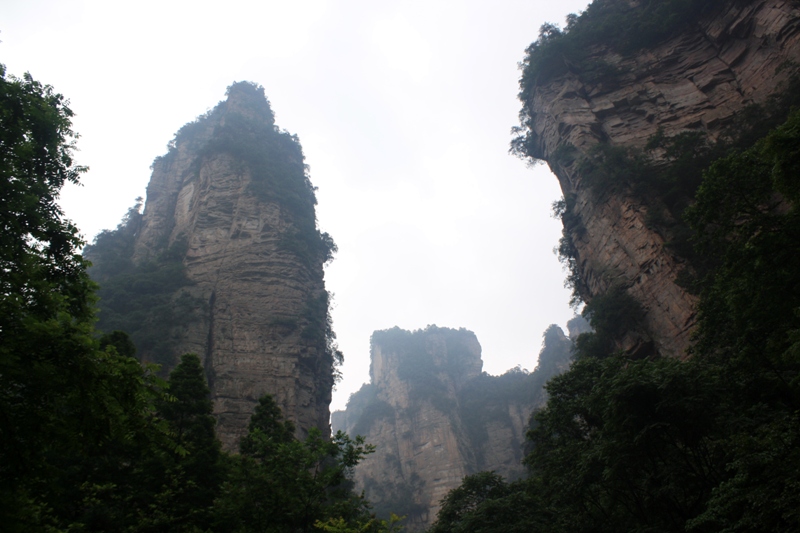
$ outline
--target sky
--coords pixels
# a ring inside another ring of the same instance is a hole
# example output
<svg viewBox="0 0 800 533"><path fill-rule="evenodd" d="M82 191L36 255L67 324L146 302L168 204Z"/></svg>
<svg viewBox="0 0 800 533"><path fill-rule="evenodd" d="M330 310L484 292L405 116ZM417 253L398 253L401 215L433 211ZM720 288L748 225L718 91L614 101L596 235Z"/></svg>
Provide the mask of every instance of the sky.
<svg viewBox="0 0 800 533"><path fill-rule="evenodd" d="M547 165L530 166L508 153L512 127L518 123L518 64L544 22L563 23L566 14L584 9L589 0L395 1L358 0L226 1L5 0L0 11L0 60L12 76L27 73L69 98L78 139L77 163L90 166L80 185L63 189L60 205L89 242L102 229L114 228L137 196L145 196L152 160L163 153L179 128L224 100L226 87L238 80L262 84L275 112L277 126L299 136L318 198L317 216L321 230L331 233L340 250L325 272L326 286L334 295L332 313L339 346L346 358L330 409L343 409L350 394L369 381L369 341L372 331L398 326L412 331L434 325L474 331L483 347L484 371L498 375L513 367L534 369L544 330L553 323L563 326L573 315L563 283L565 274L554 252L562 225L551 216L551 204L562 195Z"/></svg>

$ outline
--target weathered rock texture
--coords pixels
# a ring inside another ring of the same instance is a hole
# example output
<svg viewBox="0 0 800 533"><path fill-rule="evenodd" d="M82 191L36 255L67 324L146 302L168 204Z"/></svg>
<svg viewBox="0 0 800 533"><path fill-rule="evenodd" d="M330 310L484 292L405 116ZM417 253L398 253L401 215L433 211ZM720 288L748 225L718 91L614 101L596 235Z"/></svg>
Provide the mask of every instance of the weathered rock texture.
<svg viewBox="0 0 800 533"><path fill-rule="evenodd" d="M647 205L627 194L606 195L602 200L595 199L583 182L576 163L557 157L558 148L569 144L585 155L598 142L641 148L659 129L668 137L684 131L703 131L713 141L731 124L734 116L750 103L763 103L789 76L797 72L800 59L800 12L797 2L781 0L724 3L714 13L654 48L624 57L602 46L592 49L590 59L612 65L616 73L587 83L574 69L534 87L526 104L531 119L532 144L529 155L546 161L559 180L563 193L575 199L574 210L585 231L573 233L581 276L588 289L588 298L603 292L614 283L621 283L646 308L645 327L660 354L682 356L688 348L695 319L695 298L674 282L682 264L665 246L664 238L646 224Z"/></svg>
<svg viewBox="0 0 800 533"><path fill-rule="evenodd" d="M525 435L531 411L544 401L543 385L547 379L568 367L571 343L556 325L548 330L537 370L530 374L516 369L496 378L482 372L481 347L472 331L430 327L412 333L397 328L373 333L371 347L371 382L351 397L345 412L334 413L333 426L352 435L361 434L378 449L355 468L357 487L363 489L379 514L395 513L408 516L407 523L411 530L421 530L435 519L440 500L460 484L464 476L491 469L511 480L525 474L521 463Z"/></svg>
<svg viewBox="0 0 800 533"><path fill-rule="evenodd" d="M183 291L202 304L195 309L197 317L179 331L173 331L174 355L191 351L201 355L209 380L219 436L227 450L234 450L260 395L273 394L287 418L296 422L299 434L317 426L327 435L332 383L332 359L328 335L327 302L322 266L329 252L323 245L314 247L322 238L315 225L313 192L305 174L301 152L297 139L277 129L263 89L245 82L229 87L228 98L199 120L184 127L170 145L170 153L155 160L144 213L134 246L133 259L136 264L153 259L168 250L178 255L192 284Z"/></svg>

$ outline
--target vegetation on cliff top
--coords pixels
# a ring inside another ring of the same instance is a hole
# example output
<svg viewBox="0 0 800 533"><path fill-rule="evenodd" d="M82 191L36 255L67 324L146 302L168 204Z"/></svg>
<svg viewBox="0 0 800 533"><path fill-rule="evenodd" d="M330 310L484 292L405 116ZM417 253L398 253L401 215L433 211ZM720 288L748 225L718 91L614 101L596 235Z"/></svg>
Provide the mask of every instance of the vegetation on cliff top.
<svg viewBox="0 0 800 533"><path fill-rule="evenodd" d="M583 13L568 15L564 30L554 24L548 23L541 26L538 39L527 48L525 58L520 64L521 71L519 99L524 103L520 115L520 126L514 129L518 136L512 141L512 152L522 157L542 158L535 147L535 135L531 128L535 113L531 107L531 98L535 87L546 83L552 78L570 72L587 82L591 82L618 74L614 66L598 58L601 52L611 51L625 55L655 45L679 31L684 31L699 18L729 0L644 0L633 3L623 0L594 0Z"/></svg>
<svg viewBox="0 0 800 533"><path fill-rule="evenodd" d="M182 127L168 145L169 153L156 159L154 169L167 167L176 155L179 146L188 146L198 157L197 168L202 160L225 154L234 158L251 176L250 186L253 193L263 200L277 203L292 216L294 228L285 235L283 244L286 249L296 254L310 266L315 264L321 259L323 263L331 260L336 248L331 236L318 230L314 207L316 202L315 188L311 182L301 145L297 136L279 128L275 123L275 117L262 86L249 82L237 82L227 88L227 98L197 120Z"/></svg>

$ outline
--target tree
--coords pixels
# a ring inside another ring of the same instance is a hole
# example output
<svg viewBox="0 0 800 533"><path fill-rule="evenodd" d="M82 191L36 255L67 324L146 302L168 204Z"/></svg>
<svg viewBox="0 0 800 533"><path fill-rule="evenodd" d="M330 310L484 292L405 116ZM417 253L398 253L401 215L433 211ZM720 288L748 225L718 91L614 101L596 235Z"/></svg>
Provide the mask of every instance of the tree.
<svg viewBox="0 0 800 533"><path fill-rule="evenodd" d="M215 420L212 414L212 403L203 368L197 354L186 354L181 357L181 362L170 374L165 393L157 401L157 414L166 424L170 438L164 441L162 446L149 450L149 456L144 458L139 469L140 483L136 490L148 504L141 506L142 511L136 522L136 531L191 531L193 527L204 531L210 527L212 505L223 479L221 446L214 432Z"/></svg>
<svg viewBox="0 0 800 533"><path fill-rule="evenodd" d="M0 65L0 256L0 449L0 476L4 481L0 490L0 509L6 516L16 516L20 522L6 522L12 529L25 526L21 509L43 508L28 491L26 481L47 471L47 463L43 460L54 446L78 446L77 433L71 425L82 418L91 407L84 402L92 392L74 386L91 378L99 363L91 356L95 347L91 335L92 304L91 285L85 271L85 265L77 250L81 243L77 230L63 215L56 202L61 186L66 182L76 183L85 168L73 164L74 137L71 126L72 113L63 97L51 88L34 81L28 73L21 79L6 75L5 67Z"/></svg>
<svg viewBox="0 0 800 533"><path fill-rule="evenodd" d="M795 110L783 124L747 150L736 151L714 163L706 172L694 206L687 212L699 252L713 258L712 267L699 283L701 290L698 333L694 356L715 365L728 393L716 402L725 407L726 445L730 453L726 470L729 477L713 491L707 510L691 524L698 531L738 531L742 530L795 531L800 523L798 488L800 482L800 346L800 214L797 203L798 146L800 142L800 111Z"/></svg>
<svg viewBox="0 0 800 533"><path fill-rule="evenodd" d="M548 531L795 531L800 523L800 431L800 244L800 222L796 202L797 147L800 143L800 112L794 112L783 125L748 149L733 150L707 168L694 205L686 212L698 254L708 258L699 280L700 298L696 342L688 361L653 358L637 360L624 354L613 354L613 344L592 342L602 335L612 340L635 327L635 312L619 314L616 299L594 300L590 309L597 334L580 338L571 370L549 382L549 404L537 414L529 436L532 450L526 460L531 472L530 486L554 514Z"/></svg>
<svg viewBox="0 0 800 533"><path fill-rule="evenodd" d="M431 533L524 533L540 530L544 525L550 522L549 517L533 493L529 490L530 484L523 480L508 485L502 477L492 472L481 472L464 478L460 486L450 491L442 501L442 506L437 515L436 521L427 532Z"/></svg>
<svg viewBox="0 0 800 533"><path fill-rule="evenodd" d="M362 497L353 494L349 479L352 469L364 455L372 452L375 448L364 443L363 436L352 439L340 431L331 439L323 438L318 429L312 428L307 439L302 442L294 438L294 424L283 419L279 408L270 395L261 398L249 425L249 433L240 443L241 456L232 458L232 470L215 505L217 530L222 531L242 532L259 531L311 531L316 521L323 523L334 518L331 528L340 518L350 525L369 522L366 504Z"/></svg>
<svg viewBox="0 0 800 533"><path fill-rule="evenodd" d="M121 488L131 481L131 465L144 448L141 442L164 442L163 425L152 417L160 383L148 369L129 356L129 339L113 334L101 342L95 338L93 286L78 248L82 245L77 228L65 218L56 200L64 183L77 183L84 168L73 163L74 135L71 128L72 113L64 97L26 74L22 79L6 75L5 67L0 66L0 297L0 479L0 517L5 531L55 530L86 526L94 530L119 530Z"/></svg>

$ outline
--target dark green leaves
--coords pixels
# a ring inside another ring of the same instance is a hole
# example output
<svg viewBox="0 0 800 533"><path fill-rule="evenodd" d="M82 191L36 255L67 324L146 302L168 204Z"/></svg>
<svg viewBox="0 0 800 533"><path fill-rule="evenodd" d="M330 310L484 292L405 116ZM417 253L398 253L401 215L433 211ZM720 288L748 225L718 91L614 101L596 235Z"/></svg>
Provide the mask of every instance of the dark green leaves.
<svg viewBox="0 0 800 533"><path fill-rule="evenodd" d="M346 523L366 522L368 518L366 502L351 492L350 471L363 456L373 451L375 447L365 444L362 437L350 438L340 431L331 439L324 439L317 429L312 428L306 440L302 442L294 438L294 424L282 419L281 411L270 396L263 396L250 422L248 435L241 442L242 456L231 458L231 470L220 497L215 503L216 531L310 531L315 522L342 518Z"/></svg>

